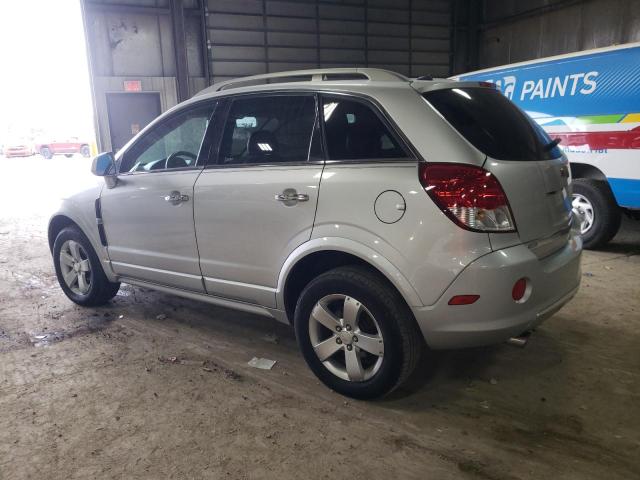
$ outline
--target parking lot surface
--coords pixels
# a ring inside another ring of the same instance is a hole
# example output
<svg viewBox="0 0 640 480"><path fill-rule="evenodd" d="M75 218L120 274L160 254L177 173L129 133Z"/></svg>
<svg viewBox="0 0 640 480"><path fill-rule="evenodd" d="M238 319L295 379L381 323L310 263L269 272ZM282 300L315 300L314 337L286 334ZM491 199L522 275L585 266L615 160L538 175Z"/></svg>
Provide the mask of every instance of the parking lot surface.
<svg viewBox="0 0 640 480"><path fill-rule="evenodd" d="M537 330L524 350L506 346L428 354L408 387L376 402L359 402L339 396L318 383L299 354L292 329L268 319L124 285L115 300L101 308L81 308L70 302L58 287L46 238L46 220L65 190L100 180L89 174L90 160L79 157L45 160L39 157L0 159L0 345L0 479L35 478L278 478L563 479L640 479L640 223L625 221L622 231L607 248L583 255L583 285L574 300ZM246 363L256 356L277 361L272 370L255 370Z"/></svg>

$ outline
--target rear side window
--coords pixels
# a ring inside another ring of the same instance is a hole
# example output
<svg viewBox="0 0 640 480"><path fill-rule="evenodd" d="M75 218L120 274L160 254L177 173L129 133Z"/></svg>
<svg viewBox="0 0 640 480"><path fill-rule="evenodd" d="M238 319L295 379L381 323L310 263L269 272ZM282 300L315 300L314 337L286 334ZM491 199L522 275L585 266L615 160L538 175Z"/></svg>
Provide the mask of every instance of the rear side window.
<svg viewBox="0 0 640 480"><path fill-rule="evenodd" d="M437 90L425 93L424 98L462 135L475 147L490 157L501 160L531 161L557 158L562 155L560 149L552 143L550 138L540 126L497 90L477 87L475 88L456 88Z"/></svg>
<svg viewBox="0 0 640 480"><path fill-rule="evenodd" d="M406 153L396 138L373 110L363 102L339 96L323 96L322 110L324 119L328 158L332 160L358 160L400 158L408 157Z"/></svg>
<svg viewBox="0 0 640 480"><path fill-rule="evenodd" d="M272 96L251 96L234 99L229 112L224 130L220 154L220 163L224 165L249 164L267 164L287 162L307 162L309 155L310 144L316 116L315 99L314 95L274 95Z"/></svg>

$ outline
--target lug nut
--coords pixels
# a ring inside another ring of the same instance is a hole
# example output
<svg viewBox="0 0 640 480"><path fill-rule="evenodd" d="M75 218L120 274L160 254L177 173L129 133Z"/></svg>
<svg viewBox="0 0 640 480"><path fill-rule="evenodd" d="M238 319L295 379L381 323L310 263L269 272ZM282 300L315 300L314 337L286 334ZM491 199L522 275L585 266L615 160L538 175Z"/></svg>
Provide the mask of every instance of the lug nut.
<svg viewBox="0 0 640 480"><path fill-rule="evenodd" d="M353 345L347 345L347 350L351 351L353 347L351 346Z"/></svg>
<svg viewBox="0 0 640 480"><path fill-rule="evenodd" d="M354 341L352 342L358 342L358 338L357 336L353 336L352 340Z"/></svg>
<svg viewBox="0 0 640 480"><path fill-rule="evenodd" d="M337 326L336 329L337 332L339 332L343 329L342 328L341 326Z"/></svg>
<svg viewBox="0 0 640 480"><path fill-rule="evenodd" d="M338 344L342 344L342 340L340 338L336 338L336 343Z"/></svg>
<svg viewBox="0 0 640 480"><path fill-rule="evenodd" d="M351 329L352 329L350 325L347 325L346 328L347 331L351 331Z"/></svg>

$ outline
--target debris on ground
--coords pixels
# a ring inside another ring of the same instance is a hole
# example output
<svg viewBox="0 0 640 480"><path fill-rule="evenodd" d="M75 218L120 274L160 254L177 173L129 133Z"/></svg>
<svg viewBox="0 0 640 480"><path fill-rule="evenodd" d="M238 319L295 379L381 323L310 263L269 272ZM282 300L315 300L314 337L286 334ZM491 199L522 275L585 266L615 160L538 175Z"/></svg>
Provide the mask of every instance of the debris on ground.
<svg viewBox="0 0 640 480"><path fill-rule="evenodd" d="M264 358L254 357L248 362L248 365L255 368L267 370L271 370L277 361Z"/></svg>
<svg viewBox="0 0 640 480"><path fill-rule="evenodd" d="M594 275L593 273L589 272L585 272L584 271L583 276L589 277L593 277Z"/></svg>
<svg viewBox="0 0 640 480"><path fill-rule="evenodd" d="M495 378L491 378L489 382L492 385L496 385L498 382L499 381Z"/></svg>
<svg viewBox="0 0 640 480"><path fill-rule="evenodd" d="M278 339L277 335L269 333L265 335L261 338L265 341L270 343L277 344L279 343L279 339Z"/></svg>
<svg viewBox="0 0 640 480"><path fill-rule="evenodd" d="M118 319L123 319L124 317L124 315L122 314L118 316Z"/></svg>
<svg viewBox="0 0 640 480"><path fill-rule="evenodd" d="M200 365L204 362L198 360L194 360L182 359L178 362L182 365Z"/></svg>
<svg viewBox="0 0 640 480"><path fill-rule="evenodd" d="M178 361L178 357L176 356L169 356L167 357L163 356L159 356L158 359L159 362L164 363L177 363Z"/></svg>
<svg viewBox="0 0 640 480"><path fill-rule="evenodd" d="M156 319L159 320L164 320L168 317L164 314L160 314L156 316Z"/></svg>
<svg viewBox="0 0 640 480"><path fill-rule="evenodd" d="M220 365L211 360L206 360L202 362L202 370L208 372L216 372L221 371L225 378L233 380L238 380L236 381L242 380L242 376L236 372Z"/></svg>

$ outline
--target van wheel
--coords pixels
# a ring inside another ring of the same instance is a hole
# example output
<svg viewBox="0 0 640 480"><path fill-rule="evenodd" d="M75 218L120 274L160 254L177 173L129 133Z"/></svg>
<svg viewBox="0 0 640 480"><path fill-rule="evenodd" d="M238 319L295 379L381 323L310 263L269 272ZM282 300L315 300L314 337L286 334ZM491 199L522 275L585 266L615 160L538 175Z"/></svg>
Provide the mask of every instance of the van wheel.
<svg viewBox="0 0 640 480"><path fill-rule="evenodd" d="M330 388L344 395L360 399L369 399L387 394L403 383L410 375L419 361L424 344L422 336L409 309L397 292L375 273L365 268L357 266L347 266L328 271L310 282L301 293L296 306L294 320L297 340L306 362L317 377Z"/></svg>
<svg viewBox="0 0 640 480"><path fill-rule="evenodd" d="M84 306L97 306L105 304L115 296L121 284L110 282L105 275L98 257L86 236L77 227L67 227L58 234L54 243L53 252L55 270L60 286L67 297L75 303Z"/></svg>
<svg viewBox="0 0 640 480"><path fill-rule="evenodd" d="M607 183L603 181L579 178L572 181L573 193L572 206L582 212L585 218L580 227L584 248L591 249L601 247L614 237L619 229L621 221L620 210Z"/></svg>
<svg viewBox="0 0 640 480"><path fill-rule="evenodd" d="M80 152L83 157L86 158L90 157L90 149L88 145L84 145L80 147Z"/></svg>

